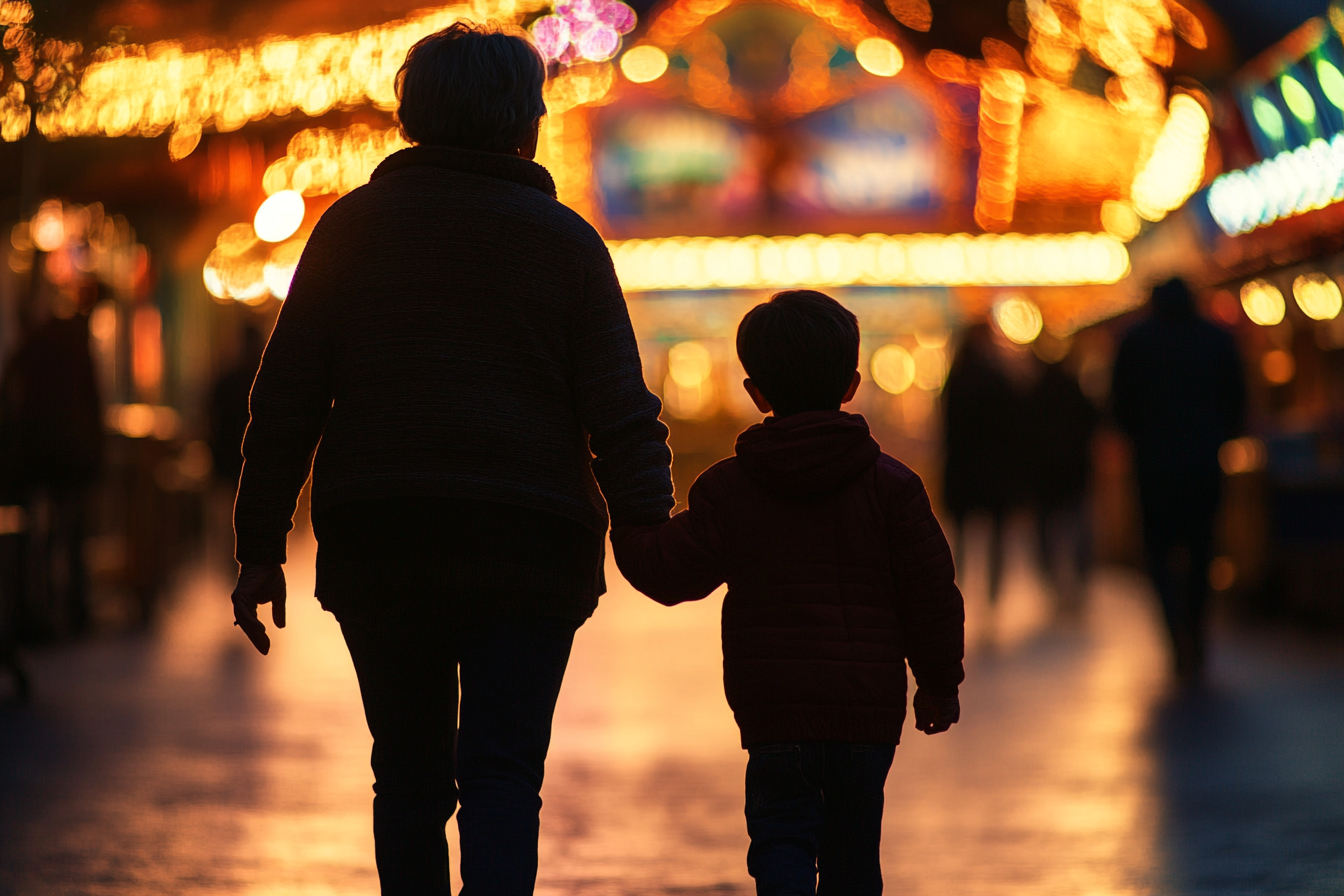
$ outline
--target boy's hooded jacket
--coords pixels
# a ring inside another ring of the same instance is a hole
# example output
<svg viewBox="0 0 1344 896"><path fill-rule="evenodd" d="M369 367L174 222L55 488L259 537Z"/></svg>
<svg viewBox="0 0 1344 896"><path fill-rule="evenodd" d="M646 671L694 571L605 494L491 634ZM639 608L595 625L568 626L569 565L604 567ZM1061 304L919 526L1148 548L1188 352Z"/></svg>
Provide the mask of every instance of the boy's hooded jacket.
<svg viewBox="0 0 1344 896"><path fill-rule="evenodd" d="M799 741L898 743L905 715L907 659L920 687L938 696L954 695L962 678L964 610L948 546L918 475L880 450L863 417L835 411L770 418L739 435L736 456L712 466L692 485L687 509L662 526L631 526L612 530L613 547L620 570L636 588L666 605L703 598L726 581L729 589L722 608L725 689L746 746Z"/></svg>

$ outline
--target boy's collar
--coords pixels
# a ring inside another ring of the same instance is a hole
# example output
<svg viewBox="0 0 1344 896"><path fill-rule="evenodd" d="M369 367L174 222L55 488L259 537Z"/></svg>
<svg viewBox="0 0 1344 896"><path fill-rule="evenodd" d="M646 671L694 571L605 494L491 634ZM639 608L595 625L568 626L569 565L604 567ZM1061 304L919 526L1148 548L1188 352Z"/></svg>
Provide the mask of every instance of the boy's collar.
<svg viewBox="0 0 1344 896"><path fill-rule="evenodd" d="M544 167L533 161L516 156L441 146L416 145L394 153L381 162L370 177L371 181L394 171L409 167L426 166L445 168L461 172L509 180L538 190L553 198L557 197L553 178Z"/></svg>

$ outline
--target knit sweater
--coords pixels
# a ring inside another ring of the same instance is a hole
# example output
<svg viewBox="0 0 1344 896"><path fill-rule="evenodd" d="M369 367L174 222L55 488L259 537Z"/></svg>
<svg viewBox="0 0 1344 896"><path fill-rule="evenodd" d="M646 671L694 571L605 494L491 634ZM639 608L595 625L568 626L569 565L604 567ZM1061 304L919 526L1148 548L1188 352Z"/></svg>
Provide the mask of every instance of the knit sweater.
<svg viewBox="0 0 1344 896"><path fill-rule="evenodd" d="M311 469L313 516L350 502L416 497L487 502L551 514L603 534L609 517L619 523L665 521L673 503L666 429L658 419L660 404L644 384L635 336L609 254L595 229L555 199L554 183L543 167L522 158L420 145L394 154L377 167L369 184L340 199L323 215L307 243L251 392L249 424L243 447L245 461L235 507L236 557L242 563L282 563L298 495Z"/></svg>

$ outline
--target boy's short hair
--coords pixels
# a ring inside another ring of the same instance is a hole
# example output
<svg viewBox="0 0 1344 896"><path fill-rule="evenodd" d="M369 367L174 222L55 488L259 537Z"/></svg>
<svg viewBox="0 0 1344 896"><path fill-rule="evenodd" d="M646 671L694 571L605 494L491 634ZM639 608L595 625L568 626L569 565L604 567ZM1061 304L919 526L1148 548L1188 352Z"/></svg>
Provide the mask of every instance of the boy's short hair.
<svg viewBox="0 0 1344 896"><path fill-rule="evenodd" d="M858 366L860 332L857 318L837 301L818 291L801 289L784 291L750 310L739 324L736 340L737 353L746 373L779 416L818 410L835 410L840 407Z"/></svg>
<svg viewBox="0 0 1344 896"><path fill-rule="evenodd" d="M542 92L547 70L539 53L526 37L504 32L494 27L480 27L459 22L420 40L408 52L394 82L399 103L397 116L403 136L412 143L510 154L526 144L535 122L546 113Z"/></svg>

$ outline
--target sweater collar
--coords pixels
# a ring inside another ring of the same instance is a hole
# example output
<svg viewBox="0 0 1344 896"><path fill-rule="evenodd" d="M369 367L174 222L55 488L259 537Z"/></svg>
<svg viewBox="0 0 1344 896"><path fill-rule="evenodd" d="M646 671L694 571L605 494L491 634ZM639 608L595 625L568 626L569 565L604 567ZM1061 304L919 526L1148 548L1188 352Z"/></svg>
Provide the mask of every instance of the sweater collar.
<svg viewBox="0 0 1344 896"><path fill-rule="evenodd" d="M445 168L461 172L509 180L538 190L553 198L557 197L553 179L545 168L535 162L515 156L441 146L417 145L393 153L377 166L370 179L374 180L393 171L414 166L429 166Z"/></svg>

